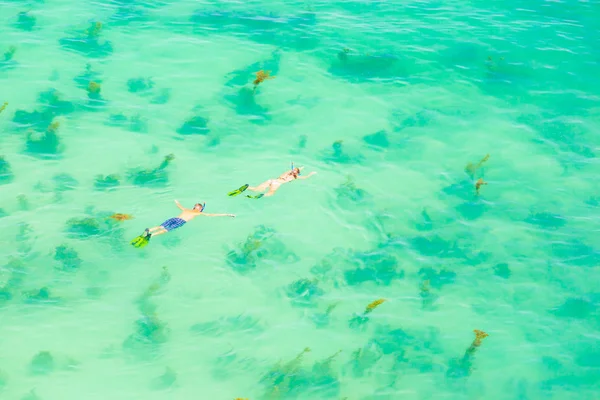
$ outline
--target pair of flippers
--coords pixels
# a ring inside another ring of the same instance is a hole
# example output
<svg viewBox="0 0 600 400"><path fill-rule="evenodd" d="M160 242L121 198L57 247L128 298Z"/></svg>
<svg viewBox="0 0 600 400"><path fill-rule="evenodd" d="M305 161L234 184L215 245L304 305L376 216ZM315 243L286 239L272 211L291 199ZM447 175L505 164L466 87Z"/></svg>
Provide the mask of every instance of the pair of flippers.
<svg viewBox="0 0 600 400"><path fill-rule="evenodd" d="M147 229L143 234L135 238L131 241L131 245L135 247L136 248L143 248L149 243L151 236Z"/></svg>
<svg viewBox="0 0 600 400"><path fill-rule="evenodd" d="M237 189L228 193L228 196L233 197L238 195L242 193L248 189L249 185L247 184L244 185ZM258 199L264 196L264 194L259 194L257 195L246 195L246 197L254 199Z"/></svg>

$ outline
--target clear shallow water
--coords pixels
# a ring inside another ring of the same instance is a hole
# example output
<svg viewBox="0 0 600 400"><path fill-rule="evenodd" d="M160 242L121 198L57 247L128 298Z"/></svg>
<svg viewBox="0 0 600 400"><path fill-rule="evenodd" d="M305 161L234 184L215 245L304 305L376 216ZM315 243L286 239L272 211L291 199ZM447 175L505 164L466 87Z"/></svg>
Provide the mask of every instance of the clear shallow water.
<svg viewBox="0 0 600 400"><path fill-rule="evenodd" d="M0 103L9 103L0 116L1 152L11 168L1 171L0 396L7 399L233 399L434 399L594 399L600 386L599 317L598 169L600 5L596 2L449 2L329 2L305 4L162 2L0 2L1 26ZM237 214L237 219L203 219L154 240L142 251L127 244L144 229L177 214L174 198L187 205L206 200L208 212ZM228 198L226 193L244 183L257 184L284 171L291 160L319 173L311 179L287 185L270 199ZM265 82L252 94L253 72L270 69L276 78ZM387 299L361 324L351 318L379 298ZM88 218L84 236L68 230L70 218ZM488 333L473 358L469 349L476 328ZM466 163L476 163L488 153L490 158L472 177L464 172ZM132 213L134 219L120 223L105 219L113 213ZM101 84L101 98L85 91L91 81ZM98 175L118 175L118 187L109 179L96 186ZM480 176L487 182L477 198L473 184ZM169 153L176 156L162 171L155 170ZM286 364L309 346L299 363ZM61 125L43 138L52 121Z"/></svg>

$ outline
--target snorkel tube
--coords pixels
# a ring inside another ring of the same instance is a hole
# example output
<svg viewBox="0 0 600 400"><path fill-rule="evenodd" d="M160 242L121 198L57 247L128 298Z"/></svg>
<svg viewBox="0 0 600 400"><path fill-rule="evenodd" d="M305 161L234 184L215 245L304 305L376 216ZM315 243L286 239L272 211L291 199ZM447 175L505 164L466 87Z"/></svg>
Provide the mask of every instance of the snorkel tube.
<svg viewBox="0 0 600 400"><path fill-rule="evenodd" d="M294 170L294 162L291 162L291 171L293 174ZM298 173L299 176L301 172L299 168Z"/></svg>

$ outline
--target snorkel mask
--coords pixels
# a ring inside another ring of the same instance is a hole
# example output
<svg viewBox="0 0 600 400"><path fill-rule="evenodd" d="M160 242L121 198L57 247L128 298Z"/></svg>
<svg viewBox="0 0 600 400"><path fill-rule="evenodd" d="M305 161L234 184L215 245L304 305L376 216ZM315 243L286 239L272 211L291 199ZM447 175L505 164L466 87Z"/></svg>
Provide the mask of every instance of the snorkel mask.
<svg viewBox="0 0 600 400"><path fill-rule="evenodd" d="M295 163L291 162L291 172L294 173L294 164ZM299 176L301 172L299 168L298 173L297 175Z"/></svg>

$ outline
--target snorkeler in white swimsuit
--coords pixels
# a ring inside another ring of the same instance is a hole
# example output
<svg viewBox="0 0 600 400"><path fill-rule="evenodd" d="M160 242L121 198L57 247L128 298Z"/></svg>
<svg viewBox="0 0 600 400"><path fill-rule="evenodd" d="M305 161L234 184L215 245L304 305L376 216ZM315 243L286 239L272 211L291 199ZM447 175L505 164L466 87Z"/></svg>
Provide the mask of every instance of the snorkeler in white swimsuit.
<svg viewBox="0 0 600 400"><path fill-rule="evenodd" d="M300 176L303 167L297 168L292 164L291 170L285 172L275 179L270 179L255 187L250 186L246 184L227 194L230 196L236 196L247 190L255 192L263 192L268 191L265 193L261 193L257 195L246 195L246 197L255 199L272 196L283 184L299 179L307 179L317 173L313 171L306 176Z"/></svg>

